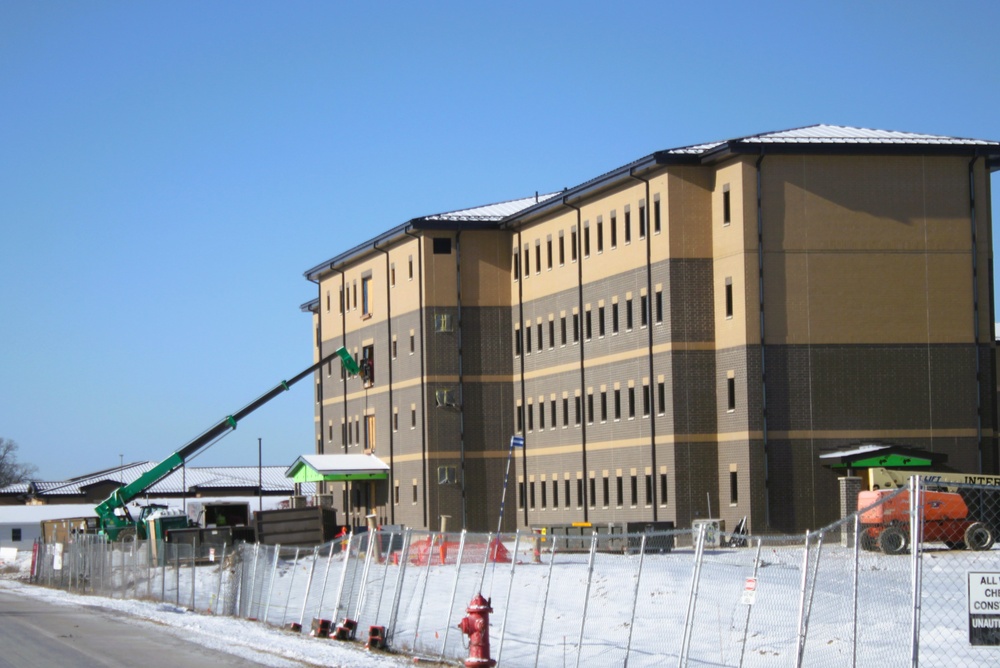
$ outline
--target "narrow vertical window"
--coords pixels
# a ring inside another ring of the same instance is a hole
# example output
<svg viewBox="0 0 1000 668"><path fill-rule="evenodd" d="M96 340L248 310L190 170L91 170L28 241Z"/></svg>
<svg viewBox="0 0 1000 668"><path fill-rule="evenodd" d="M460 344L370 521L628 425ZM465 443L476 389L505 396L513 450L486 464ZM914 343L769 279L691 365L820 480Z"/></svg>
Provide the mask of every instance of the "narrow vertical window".
<svg viewBox="0 0 1000 668"><path fill-rule="evenodd" d="M631 331L633 327L633 318L632 299L628 298L625 305L626 321L626 331Z"/></svg>
<svg viewBox="0 0 1000 668"><path fill-rule="evenodd" d="M633 507L637 506L638 498L638 492L637 475L630 475L630 505Z"/></svg>
<svg viewBox="0 0 1000 668"><path fill-rule="evenodd" d="M657 383L657 390L658 414L662 416L665 412L665 382L661 381Z"/></svg>
<svg viewBox="0 0 1000 668"><path fill-rule="evenodd" d="M643 417L649 417L651 410L651 405L650 386L644 382L642 390L642 413Z"/></svg>
<svg viewBox="0 0 1000 668"><path fill-rule="evenodd" d="M668 486L667 475L665 472L660 474L660 502L659 502L661 506L666 506L668 502Z"/></svg>
<svg viewBox="0 0 1000 668"><path fill-rule="evenodd" d="M616 477L616 507L623 507L623 480L621 474Z"/></svg>
<svg viewBox="0 0 1000 668"><path fill-rule="evenodd" d="M546 481L542 480L540 483L541 497L541 509L546 509L547 505L547 490Z"/></svg>
<svg viewBox="0 0 1000 668"><path fill-rule="evenodd" d="M573 342L576 343L579 341L580 335L580 331L579 314L574 312L573 317Z"/></svg>
<svg viewBox="0 0 1000 668"><path fill-rule="evenodd" d="M584 247L583 254L585 258L590 257L590 230L589 226L585 226L583 232L583 237Z"/></svg>
<svg viewBox="0 0 1000 668"><path fill-rule="evenodd" d="M518 506L521 510L525 508L526 498L526 489L524 481L518 481Z"/></svg>
<svg viewBox="0 0 1000 668"><path fill-rule="evenodd" d="M564 500L565 508L570 508L571 502L571 486L570 481L567 477L564 481Z"/></svg>
<svg viewBox="0 0 1000 668"><path fill-rule="evenodd" d="M521 405L517 405L516 410L516 429L517 433L523 433L524 429L524 407Z"/></svg>
<svg viewBox="0 0 1000 668"><path fill-rule="evenodd" d="M658 288L655 294L655 320L657 324L662 324L663 320L663 308L662 291Z"/></svg>
<svg viewBox="0 0 1000 668"><path fill-rule="evenodd" d="M371 294L371 283L372 279L371 275L366 277L362 277L361 283L362 293L362 315L370 316L372 313Z"/></svg>
<svg viewBox="0 0 1000 668"><path fill-rule="evenodd" d="M524 245L524 261L523 265L524 277L527 278L530 274L530 249L528 245Z"/></svg>
<svg viewBox="0 0 1000 668"><path fill-rule="evenodd" d="M548 325L549 323L549 349L553 349L555 344L555 323L554 319L550 319Z"/></svg>
<svg viewBox="0 0 1000 668"><path fill-rule="evenodd" d="M585 311L585 340L591 340L592 336L592 321L591 312L589 309Z"/></svg>
<svg viewBox="0 0 1000 668"><path fill-rule="evenodd" d="M589 485L590 504L591 509L596 507L596 478L592 477L589 480Z"/></svg>
<svg viewBox="0 0 1000 668"><path fill-rule="evenodd" d="M602 338L605 336L605 306L599 306L598 311L598 327L599 337Z"/></svg>
<svg viewBox="0 0 1000 668"><path fill-rule="evenodd" d="M647 295L640 295L640 324L642 328L647 327L648 323L648 299Z"/></svg>
<svg viewBox="0 0 1000 668"><path fill-rule="evenodd" d="M659 234L661 231L661 214L660 201L658 197L654 198L653 207L653 216L654 234Z"/></svg>
<svg viewBox="0 0 1000 668"><path fill-rule="evenodd" d="M732 277L726 277L725 282L725 315L727 319L731 319L733 316L733 294Z"/></svg>
<svg viewBox="0 0 1000 668"><path fill-rule="evenodd" d="M569 403L567 397L563 397L562 402L562 411L563 417L562 426L565 428L569 426Z"/></svg>
<svg viewBox="0 0 1000 668"><path fill-rule="evenodd" d="M577 231L575 227L571 229L571 261L576 262L578 258L578 248Z"/></svg>
<svg viewBox="0 0 1000 668"><path fill-rule="evenodd" d="M565 346L567 342L567 329L566 318L563 314L560 319L561 345Z"/></svg>
<svg viewBox="0 0 1000 668"><path fill-rule="evenodd" d="M641 203L639 207L638 214L639 235L640 239L644 239L646 236L646 208L644 203Z"/></svg>
<svg viewBox="0 0 1000 668"><path fill-rule="evenodd" d="M587 420L588 424L593 424L594 418L594 396L592 392L588 392L587 399Z"/></svg>
<svg viewBox="0 0 1000 668"><path fill-rule="evenodd" d="M575 426L580 426L582 419L582 409L581 405L582 401L582 397L578 395L575 397L574 408L575 406L574 422Z"/></svg>
<svg viewBox="0 0 1000 668"><path fill-rule="evenodd" d="M538 274L540 273L542 268L541 249L541 245L539 240L536 240L535 248L536 264L536 269L535 273Z"/></svg>
<svg viewBox="0 0 1000 668"><path fill-rule="evenodd" d="M417 425L416 411L416 407L411 407L411 429L415 429Z"/></svg>
<svg viewBox="0 0 1000 668"><path fill-rule="evenodd" d="M626 245L631 243L631 216L630 211L627 207L624 212L624 219L623 223L624 239Z"/></svg>
<svg viewBox="0 0 1000 668"><path fill-rule="evenodd" d="M604 249L603 240L603 222L599 216L596 226L597 242L597 252L602 253Z"/></svg>
<svg viewBox="0 0 1000 668"><path fill-rule="evenodd" d="M529 432L533 431L534 427L534 417L533 403L529 402L527 406L527 431Z"/></svg>
<svg viewBox="0 0 1000 668"><path fill-rule="evenodd" d="M557 425L557 403L555 398L550 399L550 429L555 429Z"/></svg>
<svg viewBox="0 0 1000 668"><path fill-rule="evenodd" d="M529 509L534 510L536 505L535 488L535 482L530 480L529 485Z"/></svg>
<svg viewBox="0 0 1000 668"><path fill-rule="evenodd" d="M600 400L600 421L603 423L607 421L608 408L607 403L607 392L604 390L602 390Z"/></svg>
<svg viewBox="0 0 1000 668"><path fill-rule="evenodd" d="M412 281L414 273L413 270L413 260L412 255L408 257L408 279Z"/></svg>
<svg viewBox="0 0 1000 668"><path fill-rule="evenodd" d="M538 414L539 424L539 430L541 431L545 429L545 406L544 399L540 397L538 402L539 408Z"/></svg>
<svg viewBox="0 0 1000 668"><path fill-rule="evenodd" d="M529 322L525 326L525 354L530 356L532 349L532 328Z"/></svg>
<svg viewBox="0 0 1000 668"><path fill-rule="evenodd" d="M617 247L617 219L613 212L610 218L610 238L611 248L614 249Z"/></svg>
<svg viewBox="0 0 1000 668"><path fill-rule="evenodd" d="M516 327L514 331L514 336L515 356L520 356L522 353L522 339L520 327Z"/></svg>
<svg viewBox="0 0 1000 668"><path fill-rule="evenodd" d="M734 411L736 407L736 395L735 378L730 376L727 380L727 407L728 411Z"/></svg>
<svg viewBox="0 0 1000 668"><path fill-rule="evenodd" d="M551 270L553 266L553 246L551 236L547 238L547 269Z"/></svg>
<svg viewBox="0 0 1000 668"><path fill-rule="evenodd" d="M734 470L730 470L730 505L738 505L738 472Z"/></svg>
<svg viewBox="0 0 1000 668"><path fill-rule="evenodd" d="M557 509L559 505L559 491L558 482L555 478L552 481L552 508Z"/></svg>
<svg viewBox="0 0 1000 668"><path fill-rule="evenodd" d="M409 340L410 346L410 354L414 354L415 352L415 336L412 332L410 335L410 342Z"/></svg>
<svg viewBox="0 0 1000 668"><path fill-rule="evenodd" d="M628 386L628 415L629 419L634 419L635 415L635 388L632 386Z"/></svg>
<svg viewBox="0 0 1000 668"><path fill-rule="evenodd" d="M614 419L617 421L621 419L621 394L620 389L616 388L614 391Z"/></svg>
<svg viewBox="0 0 1000 668"><path fill-rule="evenodd" d="M728 183L723 186L723 224L727 226L731 223L731 204L730 187Z"/></svg>
<svg viewBox="0 0 1000 668"><path fill-rule="evenodd" d="M520 256L519 252L515 249L513 253L513 277L515 281L519 280L520 276Z"/></svg>
<svg viewBox="0 0 1000 668"><path fill-rule="evenodd" d="M650 507L653 503L653 483L651 474L645 474L645 504Z"/></svg>
<svg viewBox="0 0 1000 668"><path fill-rule="evenodd" d="M612 302L612 334L618 334L619 330L619 306L618 302Z"/></svg>
<svg viewBox="0 0 1000 668"><path fill-rule="evenodd" d="M558 239L559 266L563 266L565 263L565 242L564 237L562 231L560 231Z"/></svg>
<svg viewBox="0 0 1000 668"><path fill-rule="evenodd" d="M391 263L390 268L390 287L394 287L396 283L396 272L395 263ZM397 494L398 492L398 486L397 488Z"/></svg>
<svg viewBox="0 0 1000 668"><path fill-rule="evenodd" d="M610 502L610 481L608 475L605 475L602 477L603 507L608 507Z"/></svg>

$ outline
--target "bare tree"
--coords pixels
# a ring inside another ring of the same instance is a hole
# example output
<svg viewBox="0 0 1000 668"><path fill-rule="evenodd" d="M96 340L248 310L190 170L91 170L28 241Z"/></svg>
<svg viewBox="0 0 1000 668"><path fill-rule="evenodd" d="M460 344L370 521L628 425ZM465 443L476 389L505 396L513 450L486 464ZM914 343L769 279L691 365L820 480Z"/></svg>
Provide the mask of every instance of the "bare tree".
<svg viewBox="0 0 1000 668"><path fill-rule="evenodd" d="M0 437L0 488L8 485L26 481L31 477L37 475L37 469L34 465L18 462L16 455L19 446L14 440Z"/></svg>

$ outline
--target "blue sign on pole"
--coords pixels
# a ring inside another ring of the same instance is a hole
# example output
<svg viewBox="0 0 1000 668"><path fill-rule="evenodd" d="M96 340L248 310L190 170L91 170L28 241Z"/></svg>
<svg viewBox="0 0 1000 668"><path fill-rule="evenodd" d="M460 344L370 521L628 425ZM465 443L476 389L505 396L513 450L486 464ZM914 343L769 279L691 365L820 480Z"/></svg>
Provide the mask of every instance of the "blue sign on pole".
<svg viewBox="0 0 1000 668"><path fill-rule="evenodd" d="M511 448L518 447L524 448L524 440L523 436L518 436L516 435L511 437Z"/></svg>

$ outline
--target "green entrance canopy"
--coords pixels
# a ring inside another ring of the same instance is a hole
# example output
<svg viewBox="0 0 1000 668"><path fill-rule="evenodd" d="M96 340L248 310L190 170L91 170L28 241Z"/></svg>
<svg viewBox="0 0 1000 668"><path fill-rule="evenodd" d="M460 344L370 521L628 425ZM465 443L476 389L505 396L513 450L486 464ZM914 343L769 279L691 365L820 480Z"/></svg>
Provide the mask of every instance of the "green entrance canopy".
<svg viewBox="0 0 1000 668"><path fill-rule="evenodd" d="M941 463L947 459L946 454L930 452L925 450L892 444L864 444L847 449L820 455L823 464L832 468L875 468L880 467L897 469L904 468L919 468Z"/></svg>
<svg viewBox="0 0 1000 668"><path fill-rule="evenodd" d="M285 475L296 483L311 482L360 481L387 480L389 475L389 466L373 455L343 455L301 455L287 470Z"/></svg>

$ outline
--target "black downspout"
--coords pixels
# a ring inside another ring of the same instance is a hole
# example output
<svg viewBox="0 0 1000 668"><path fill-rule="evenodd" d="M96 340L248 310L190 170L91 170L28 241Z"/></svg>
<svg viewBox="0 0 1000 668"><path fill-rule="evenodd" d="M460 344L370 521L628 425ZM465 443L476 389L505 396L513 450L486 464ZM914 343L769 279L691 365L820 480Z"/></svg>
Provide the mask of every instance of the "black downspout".
<svg viewBox="0 0 1000 668"><path fill-rule="evenodd" d="M422 426L421 431L421 453L423 484L423 523L425 528L429 528L428 519L428 484L429 476L428 471L429 463L427 459L427 440L426 417L425 413L427 404L426 399L426 379L424 346L424 307L422 257L422 237L414 234L408 229L403 232L417 241L418 257L418 304L420 343L422 349L420 353L421 415Z"/></svg>
<svg viewBox="0 0 1000 668"><path fill-rule="evenodd" d="M467 528L467 513L465 443L464 438L464 394L462 308L460 237L462 233L460 229L455 235L456 265L457 335L458 375L459 395L458 399L459 407L459 431L460 459L460 487L462 510L461 526L463 530Z"/></svg>
<svg viewBox="0 0 1000 668"><path fill-rule="evenodd" d="M973 157L968 166L970 206L972 270L972 281L974 344L976 371L975 375L977 408L977 425L978 473L983 473L982 407L982 370L980 342L980 328L978 282L978 246L975 177L975 163L979 157Z"/></svg>
<svg viewBox="0 0 1000 668"><path fill-rule="evenodd" d="M580 208L568 203L566 196L561 199L563 205L576 211L577 223L577 247L574 249L577 257L578 271L578 315L580 345L579 364L581 384L581 401L586 388L585 361L585 353L584 349L586 340L583 330L584 306L583 283L583 264L582 239L583 235L582 222L582 213ZM589 522L589 501L588 497L589 489L588 482L589 473L587 459L587 420L583 418L581 428L581 448L583 480L583 498L584 522Z"/></svg>
<svg viewBox="0 0 1000 668"><path fill-rule="evenodd" d="M650 379L649 396L651 417L650 422L650 456L652 475L650 479L652 505L654 522L658 520L658 506L656 496L656 486L654 482L658 474L657 470L656 447L656 413L652 410L653 400L653 388L656 377L654 363L653 340L653 306L652 302L653 294L652 286L651 247L653 232L647 213L646 230L646 249L647 303L648 365ZM653 210L650 194L649 180L636 176L630 168L629 177L645 183L645 193L646 209L648 213Z"/></svg>
<svg viewBox="0 0 1000 668"><path fill-rule="evenodd" d="M756 174L758 266L760 338L762 440L765 478L764 495L765 527L770 528L770 476L768 456L767 400L766 387L765 342L764 264L763 245L763 225L761 165L765 157L763 148L755 164Z"/></svg>
<svg viewBox="0 0 1000 668"><path fill-rule="evenodd" d="M387 313L386 317L387 337L387 350L386 359L388 390L389 420L389 449L390 469L387 493L389 510L390 524L395 524L395 509L394 486L395 477L394 464L394 432L392 428L393 390L393 368L392 345L391 273L389 255L388 251L379 248L376 240L372 247L385 255L386 263L386 295Z"/></svg>
<svg viewBox="0 0 1000 668"><path fill-rule="evenodd" d="M317 371L319 383L318 404L319 402L319 423L318 427L319 439L317 446L317 454L324 454L325 450L325 411L324 402L326 394L324 384L323 370L321 366ZM322 286L320 281L316 280L318 300L317 315L317 327L314 333L318 355L317 359L323 360L323 340L322 315L323 303Z"/></svg>
<svg viewBox="0 0 1000 668"><path fill-rule="evenodd" d="M525 266L521 266L521 234L519 230L516 234L517 243L515 253L515 263L520 266L518 284L518 326L515 330L517 339L521 339L523 335L521 328L524 322L523 313L523 282L526 276ZM518 357L519 363L519 380L521 400L521 412L526 410L525 382L524 373L525 351L522 344L521 353ZM527 473L526 468L527 452L530 445L525 428L522 432L525 443L521 457L523 484L527 485ZM528 527L528 503L523 504L524 525ZM520 484L518 484L518 499L520 500ZM515 351L517 345L515 341Z"/></svg>

